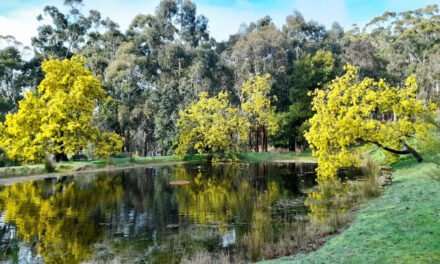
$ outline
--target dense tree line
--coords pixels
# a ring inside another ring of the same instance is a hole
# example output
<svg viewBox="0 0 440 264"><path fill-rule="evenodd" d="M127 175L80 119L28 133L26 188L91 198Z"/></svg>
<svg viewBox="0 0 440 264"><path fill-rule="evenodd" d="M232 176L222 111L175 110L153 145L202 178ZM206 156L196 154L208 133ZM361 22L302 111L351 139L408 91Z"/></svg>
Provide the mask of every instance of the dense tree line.
<svg viewBox="0 0 440 264"><path fill-rule="evenodd" d="M337 75L342 73L344 64L351 64L359 67L359 77L385 78L390 84L398 86L404 82L407 76L414 73L418 76L419 98L423 100L437 100L440 90L440 13L437 5L400 13L387 12L382 16L373 19L362 29L356 26L345 30L336 22L328 29L317 22L305 20L301 13L295 11L287 17L281 28L277 27L269 16L242 27L226 41L218 42L209 35L207 17L198 14L194 1L162 0L154 14L142 14L135 17L125 32L110 18L103 18L97 10L84 11L82 7L82 0L64 0L64 7L46 6L38 18L41 22L36 36L32 38L33 58L25 58L23 54L25 48L10 37L5 37L7 46L0 50L0 121L4 120L5 114L16 112L25 91L35 91L43 78L41 63L48 58L70 58L75 55L84 56L85 66L98 77L105 91L112 98L98 103L94 121L101 130L114 131L125 139L123 151L147 155L160 150L164 154L174 152L179 111L191 105L203 92L212 97L227 91L232 107L243 104L242 87L253 76L269 74L272 100L279 127L278 132L269 137L269 145L292 150L302 148L306 144L303 135L309 125L307 121L312 115L310 91L326 86Z"/></svg>

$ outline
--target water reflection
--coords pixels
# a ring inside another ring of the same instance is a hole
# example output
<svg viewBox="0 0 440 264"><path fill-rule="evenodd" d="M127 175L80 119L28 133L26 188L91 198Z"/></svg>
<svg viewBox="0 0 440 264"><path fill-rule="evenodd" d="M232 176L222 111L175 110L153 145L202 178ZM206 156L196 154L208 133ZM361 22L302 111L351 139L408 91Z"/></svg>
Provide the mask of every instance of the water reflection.
<svg viewBox="0 0 440 264"><path fill-rule="evenodd" d="M0 207L2 211L2 248L4 253L14 259L18 259L19 249L16 245L22 242L29 247L28 252L33 253L38 253L46 263L76 263L89 257L92 252L90 246L103 236L103 231L97 222L93 220L95 215L101 207L114 205L122 196L123 190L119 179L103 177L99 177L90 182L80 182L65 178L23 183L3 188L0 192ZM27 262L39 262L36 254L27 254ZM11 242L15 246L10 247Z"/></svg>
<svg viewBox="0 0 440 264"><path fill-rule="evenodd" d="M372 171L369 173L356 168L344 168L344 170L340 170L337 177L327 178L317 177L317 186L308 196L305 203L309 208L309 216L311 224L317 227L324 228L323 232L332 232L348 222L348 211L357 203L363 199L373 197L377 191L376 173ZM359 176L364 178L360 181L356 180ZM354 180L356 181L347 181L349 180Z"/></svg>
<svg viewBox="0 0 440 264"><path fill-rule="evenodd" d="M275 240L279 232L279 225L296 220L297 215L305 215L308 211L301 201L306 190L315 185L310 173L314 171L314 165L276 164L187 164L154 168L136 169L99 175L79 177L67 177L18 184L0 189L0 229L2 258L23 263L78 263L86 260L127 257L152 263L178 263L182 256L192 254L201 249L213 252L227 249L233 254L240 254L243 238L250 232L258 235L261 241ZM175 187L168 185L171 180L187 180L192 183L187 186Z"/></svg>
<svg viewBox="0 0 440 264"><path fill-rule="evenodd" d="M328 179L324 181L319 179L318 183L318 189L311 192L310 193L306 201L306 205L308 205L310 210L309 215L311 222L316 225L325 225L332 224L331 222L333 217L338 217L344 212L349 209L349 204L344 201L337 198L344 198L346 195L348 190L346 185L342 183L339 179ZM337 228L339 226L333 226L333 228Z"/></svg>

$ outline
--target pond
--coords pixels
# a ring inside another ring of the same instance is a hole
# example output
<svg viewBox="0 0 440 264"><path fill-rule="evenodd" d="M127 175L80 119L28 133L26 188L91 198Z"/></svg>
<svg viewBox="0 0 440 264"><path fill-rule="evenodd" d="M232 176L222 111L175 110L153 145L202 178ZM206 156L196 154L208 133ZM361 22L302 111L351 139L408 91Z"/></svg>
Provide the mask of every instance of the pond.
<svg viewBox="0 0 440 264"><path fill-rule="evenodd" d="M296 221L304 221L308 208L303 204L307 191L315 185L314 164L272 163L248 164L209 164L203 163L130 169L76 177L70 176L20 183L10 186L0 187L0 240L1 260L17 263L79 263L83 262L104 263L111 260L118 262L179 263L181 259L199 252L224 253L230 256L237 256L248 261L252 258L249 245L255 239L261 241L269 240L273 241L285 231L284 227ZM190 181L189 185L179 186L169 185L174 180Z"/></svg>

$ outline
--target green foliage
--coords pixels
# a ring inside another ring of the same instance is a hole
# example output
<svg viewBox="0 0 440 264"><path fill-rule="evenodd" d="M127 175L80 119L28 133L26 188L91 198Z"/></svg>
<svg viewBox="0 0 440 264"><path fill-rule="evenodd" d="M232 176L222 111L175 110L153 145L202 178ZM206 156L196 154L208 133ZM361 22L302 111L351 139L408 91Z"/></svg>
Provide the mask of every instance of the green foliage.
<svg viewBox="0 0 440 264"><path fill-rule="evenodd" d="M23 60L24 55L29 55L29 50L10 36L0 36L2 43L6 43L6 48L0 50L0 122L6 114L16 112L24 91L36 92L36 88L44 77L40 65L46 57L69 58L75 55L84 56L85 65L101 82L104 90L114 99L98 103L99 111L94 122L105 131L113 131L124 138L123 151L147 155L157 151L170 154L174 151L173 144L176 140L179 111L188 107L203 92L213 95L225 90L229 93L231 105L240 106L242 88L250 76L271 74L270 91L266 96L277 113L275 120L279 128L270 139L270 144L291 149L301 149L306 145L302 133L307 127L306 121L311 115L311 100L306 93L316 88L323 88L347 63L359 67L359 75L386 79L388 83L398 87L410 74L417 73L418 96L427 102L440 100L438 61L440 57L439 34L439 10L437 5L431 5L420 9L398 13L387 12L383 16L373 19L364 31L355 26L345 31L337 22L329 28L315 21L306 21L299 11L288 15L283 26L279 29L268 15L242 27L226 41L219 42L209 36L207 18L198 12L196 4L190 1L161 0L154 14L141 14L134 17L126 32L122 32L118 24L108 18L103 19L97 10L83 10L83 0L64 1L64 6L46 6L38 18L41 23L36 35L32 40L32 47L36 55L28 61ZM260 127L259 136L255 130L250 136L250 145L257 151L267 149L267 131Z"/></svg>
<svg viewBox="0 0 440 264"><path fill-rule="evenodd" d="M233 70L235 77L234 87L239 96L241 93L241 88L248 80L250 76L254 76L260 74L264 75L269 74L273 77L271 81L272 86L278 88L272 90L271 94L277 96L279 100L273 102L277 108L284 108L288 103L289 98L285 96L289 88L284 79L289 68L289 50L288 39L285 34L279 31L269 16L266 16L244 28L242 33L237 36L238 40L234 41L231 37L230 49L224 52L233 63L229 67Z"/></svg>
<svg viewBox="0 0 440 264"><path fill-rule="evenodd" d="M318 50L314 55L308 54L299 60L295 62L292 69L292 73L289 77L292 82L292 88L290 91L290 100L294 103L306 103L311 101L307 95L308 92L318 88L322 88L326 84L334 77L334 70L335 60L332 53L324 50Z"/></svg>
<svg viewBox="0 0 440 264"><path fill-rule="evenodd" d="M24 87L21 86L24 84L24 69L25 63L22 58L21 53L19 49L20 45L15 46L9 46L5 48L0 50L0 121L4 121L4 116L8 113L17 109L18 103L22 96L21 94ZM1 41L1 35L0 38Z"/></svg>
<svg viewBox="0 0 440 264"><path fill-rule="evenodd" d="M95 10L90 10L88 16L81 13L80 9L82 4L82 0L67 0L63 3L68 9L68 13L64 14L56 6L45 6L43 15L40 14L37 18L40 21L51 21L38 27L38 35L32 38L32 44L38 53L42 54L45 58L53 56L61 59L71 57L86 41L93 34L91 29L98 26L100 22L101 16L99 12Z"/></svg>
<svg viewBox="0 0 440 264"><path fill-rule="evenodd" d="M401 82L405 77L411 74L417 74L418 78L418 84L420 88L419 96L426 100L439 97L438 87L439 83L440 69L437 67L440 56L440 44L438 40L440 29L440 11L437 5L427 5L426 7L398 13L390 12L385 12L382 16L374 18L368 23L366 27L371 33L370 37L378 50L377 53L380 57L384 58L387 63L386 69L394 78L397 82Z"/></svg>

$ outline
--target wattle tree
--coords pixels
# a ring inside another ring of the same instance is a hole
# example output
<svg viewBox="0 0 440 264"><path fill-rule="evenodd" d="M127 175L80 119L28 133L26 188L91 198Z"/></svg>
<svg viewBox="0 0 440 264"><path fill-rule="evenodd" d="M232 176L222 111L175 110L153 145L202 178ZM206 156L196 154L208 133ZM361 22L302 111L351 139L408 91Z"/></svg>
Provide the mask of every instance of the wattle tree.
<svg viewBox="0 0 440 264"><path fill-rule="evenodd" d="M318 177L324 180L335 176L339 168L356 165L360 162L359 157L356 153L356 147L364 146L370 144L378 146L392 154L411 154L421 163L422 157L409 143L412 138L425 138L433 126L425 122L424 116L436 109L436 104L427 104L416 98L417 84L415 75L409 76L402 87L392 87L382 79L376 81L370 78L365 78L359 82L359 69L349 65L345 67L345 74L333 80L326 89L317 90L313 93L314 97L312 103L315 114L310 120L310 129L305 135L313 151L313 155L318 158Z"/></svg>
<svg viewBox="0 0 440 264"><path fill-rule="evenodd" d="M25 93L25 98L20 102L18 112L6 115L5 123L0 124L0 146L7 154L10 159L28 163L40 162L53 153L60 160L68 154L72 155L87 147L94 147L95 156L103 157L118 153L122 146L122 138L113 132L107 133L101 132L99 128L93 124L92 120L97 103L106 100L106 95L100 84L99 80L88 70L84 68L83 58L74 56L70 59L59 60L55 59L49 59L43 62L42 67L45 77L35 92L30 91Z"/></svg>
<svg viewBox="0 0 440 264"><path fill-rule="evenodd" d="M182 156L192 149L200 153L216 153L227 156L232 155L239 151L240 144L247 141L248 130L249 126L248 122L240 112L238 108L232 107L228 99L229 95L227 92L221 92L215 97L210 98L206 92L202 92L199 96L199 100L191 104L184 110L180 111L177 123L178 131L176 154Z"/></svg>

